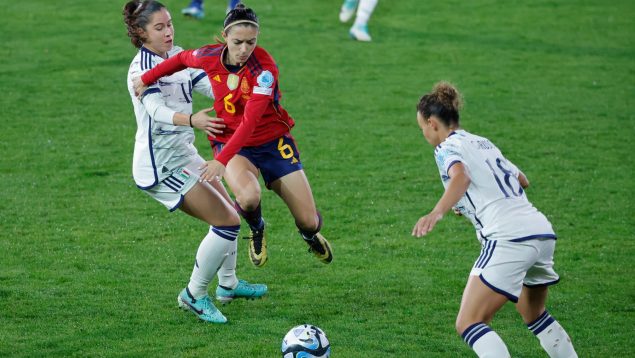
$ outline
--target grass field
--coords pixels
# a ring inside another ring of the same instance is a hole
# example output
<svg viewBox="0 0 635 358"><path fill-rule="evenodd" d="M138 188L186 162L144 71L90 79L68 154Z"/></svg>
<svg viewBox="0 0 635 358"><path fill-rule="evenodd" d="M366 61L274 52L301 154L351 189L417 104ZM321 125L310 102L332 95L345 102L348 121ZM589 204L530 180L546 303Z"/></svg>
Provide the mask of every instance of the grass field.
<svg viewBox="0 0 635 358"><path fill-rule="evenodd" d="M226 325L206 325L176 308L176 295L187 282L198 243L207 230L203 224L181 213L170 213L135 187L130 171L135 122L124 79L135 50L129 43L120 13L124 1L47 0L1 1L3 45L0 49L0 105L4 116L0 141L0 356L98 356L277 357L283 335L294 325L311 322L327 331L335 357L474 357L454 331L454 321L467 274L480 249L468 222L449 215L428 238L413 239L409 232L418 218L432 208L442 190L431 151L415 124L415 106L420 95L439 80L453 81L467 98L462 120L465 129L489 137L530 177L529 199L550 218L559 236L555 263L562 282L551 290L549 310L569 332L580 357L634 357L632 335L635 330L635 224L633 203L635 162L635 3L626 0L446 1L380 1L370 25L374 43L356 43L347 38L348 26L337 22L340 0L299 1L251 0L262 21L260 43L278 60L285 107L298 122L293 132L325 224L323 232L334 246L335 261L327 267L307 254L284 204L270 192L263 193L263 212L269 224L269 264L258 270L249 263L244 239L239 244L238 276L269 285L270 295L263 300L239 302L220 308L231 321ZM176 42L187 49L212 42L222 23L225 1L206 1L207 18L198 22L185 19L178 12L188 1L167 0L176 28ZM510 304L492 322L514 357L547 357ZM198 135L198 148L209 158L207 140ZM197 109L210 104L198 96Z"/></svg>

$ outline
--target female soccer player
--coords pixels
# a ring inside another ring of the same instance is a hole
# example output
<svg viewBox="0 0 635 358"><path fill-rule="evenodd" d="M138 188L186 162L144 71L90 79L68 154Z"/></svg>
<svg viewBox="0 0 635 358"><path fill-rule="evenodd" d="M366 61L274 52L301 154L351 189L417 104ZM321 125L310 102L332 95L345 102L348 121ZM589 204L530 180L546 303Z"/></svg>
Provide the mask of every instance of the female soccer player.
<svg viewBox="0 0 635 358"><path fill-rule="evenodd" d="M236 197L236 208L248 223L251 229L250 242L250 259L255 266L263 266L267 260L266 239L264 235L265 224L261 214L261 194L258 177L261 173L267 187L275 191L285 202L294 218L300 233L312 252L324 263L332 262L332 251L328 242L320 233L322 221L315 205L311 189L301 165L299 154L290 131L294 124L293 120L279 103L280 97L277 66L272 57L263 49L256 45L259 33L258 16L250 9L240 4L226 15L222 35L224 43L208 45L195 50L182 51L144 74L136 83L137 94L146 91L146 85L155 83L160 77L180 71L188 67L204 69L211 83L215 99L214 106L217 116L223 119L226 126L216 137L209 136L215 155L215 160L203 163L200 180L216 180L223 176Z"/></svg>
<svg viewBox="0 0 635 358"><path fill-rule="evenodd" d="M545 306L549 286L558 282L559 277L553 268L553 257L556 237L549 221L527 199L524 190L530 184L524 174L513 164L505 158L497 147L487 139L461 130L459 120L460 94L452 85L442 82L436 85L431 93L424 95L417 106L417 120L425 138L435 149L435 158L445 190L444 194L430 213L420 218L413 229L412 235L420 237L430 232L447 211L454 207L461 214L469 219L475 227L482 246L482 250L471 271L463 296L456 323L456 330L479 357L510 357L507 347L498 335L487 325L497 311L509 300L515 303L518 311L529 328L538 338L542 346L550 357L578 357L567 334L557 321L546 311Z"/></svg>
<svg viewBox="0 0 635 358"><path fill-rule="evenodd" d="M174 31L170 14L160 2L135 0L128 2L124 7L123 15L132 44L139 49L130 66L127 81L138 126L136 136L133 161L133 176L137 186L172 211L178 209L210 225L209 231L199 246L189 283L176 298L181 308L190 310L202 320L221 324L228 321L212 303L208 295L208 286L216 273L219 281L216 291L216 298L224 303L240 297L261 297L267 292L267 286L260 284L251 284L236 278L236 240L240 227L240 218L232 206L231 199L220 182L199 182L196 168L204 162L193 145L194 137L192 126L204 130L212 137L223 129L223 124L216 119L207 116L208 109L192 114L192 89L211 97L211 85L203 72L189 69L180 71L168 77L163 77L158 84L146 90L142 102L135 96L132 79L183 50L173 45Z"/></svg>

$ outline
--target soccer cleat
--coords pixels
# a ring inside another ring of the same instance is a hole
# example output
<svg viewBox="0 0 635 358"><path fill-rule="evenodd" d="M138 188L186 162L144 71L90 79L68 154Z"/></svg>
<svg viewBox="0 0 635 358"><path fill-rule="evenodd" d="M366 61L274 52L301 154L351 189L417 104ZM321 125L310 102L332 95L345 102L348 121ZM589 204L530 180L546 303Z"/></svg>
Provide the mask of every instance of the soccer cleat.
<svg viewBox="0 0 635 358"><path fill-rule="evenodd" d="M368 29L367 25L355 25L350 29L349 34L352 39L359 41L366 42L370 42L372 39L368 31Z"/></svg>
<svg viewBox="0 0 635 358"><path fill-rule="evenodd" d="M316 233L312 238L308 239L303 235L301 235L304 240L309 246L309 252L311 252L319 259L324 263L327 264L331 262L333 258L332 251L331 247L329 243L320 233Z"/></svg>
<svg viewBox="0 0 635 358"><path fill-rule="evenodd" d="M185 8L181 11L183 15L191 17L197 19L202 19L204 16L204 11L202 7L203 6L198 6L195 4L190 4L189 6Z"/></svg>
<svg viewBox="0 0 635 358"><path fill-rule="evenodd" d="M198 318L204 321L214 323L226 323L227 321L226 317L214 306L208 294L201 298L197 299L194 298L186 286L177 297L179 308L193 312Z"/></svg>
<svg viewBox="0 0 635 358"><path fill-rule="evenodd" d="M262 229L258 230L251 229L250 235L244 239L249 239L249 256L251 261L254 266L259 267L264 266L268 259L267 250L265 231L265 227L263 225Z"/></svg>
<svg viewBox="0 0 635 358"><path fill-rule="evenodd" d="M342 6L340 11L339 18L342 23L344 23L348 21L352 18L355 13L356 8L358 3L358 0L345 0Z"/></svg>
<svg viewBox="0 0 635 358"><path fill-rule="evenodd" d="M222 304L226 304L237 298L255 299L263 296L267 293L268 289L265 284L250 284L244 280L239 280L238 285L233 289L228 289L219 285L216 289L216 299L222 303Z"/></svg>

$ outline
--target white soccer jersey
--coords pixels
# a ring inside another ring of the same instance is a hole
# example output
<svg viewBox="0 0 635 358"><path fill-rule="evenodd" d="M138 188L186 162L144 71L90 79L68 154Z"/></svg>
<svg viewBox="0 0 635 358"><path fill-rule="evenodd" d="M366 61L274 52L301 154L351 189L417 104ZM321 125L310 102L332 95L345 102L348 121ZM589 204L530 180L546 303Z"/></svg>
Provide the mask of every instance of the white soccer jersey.
<svg viewBox="0 0 635 358"><path fill-rule="evenodd" d="M456 205L460 212L472 222L481 237L490 240L503 240L520 241L540 237L555 238L552 226L545 216L534 207L528 200L518 180L519 171L517 167L505 158L497 147L486 138L474 135L463 130L457 130L435 148L435 157L444 187L448 185L450 179L448 172L452 165L459 162L465 166L471 181L466 193Z"/></svg>
<svg viewBox="0 0 635 358"><path fill-rule="evenodd" d="M147 49L142 47L134 58L130 66L127 79L127 85L132 101L136 118L137 128L132 167L133 177L138 187L142 189L148 189L156 185L171 174L175 168L186 165L192 155L198 153L193 145L194 139L194 133L192 128L185 126L174 126L172 120L173 116L176 112L185 113L192 113L192 89L208 97L213 98L210 82L204 71L196 69L188 69L180 71L170 76L163 77L147 89L141 102L135 95L132 79L139 76L164 60L162 57ZM175 46L172 50L168 52L168 57L172 56L183 50Z"/></svg>

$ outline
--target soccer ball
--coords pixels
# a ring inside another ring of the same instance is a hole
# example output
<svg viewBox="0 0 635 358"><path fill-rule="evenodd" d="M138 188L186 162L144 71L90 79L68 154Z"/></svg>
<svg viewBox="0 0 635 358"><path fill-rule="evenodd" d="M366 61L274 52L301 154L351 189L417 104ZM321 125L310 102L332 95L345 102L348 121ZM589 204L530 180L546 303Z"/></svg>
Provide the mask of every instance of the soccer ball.
<svg viewBox="0 0 635 358"><path fill-rule="evenodd" d="M330 344L324 332L319 328L315 326L307 324L303 324L292 328L285 336L283 340L281 349L283 358L327 358L331 356Z"/></svg>

